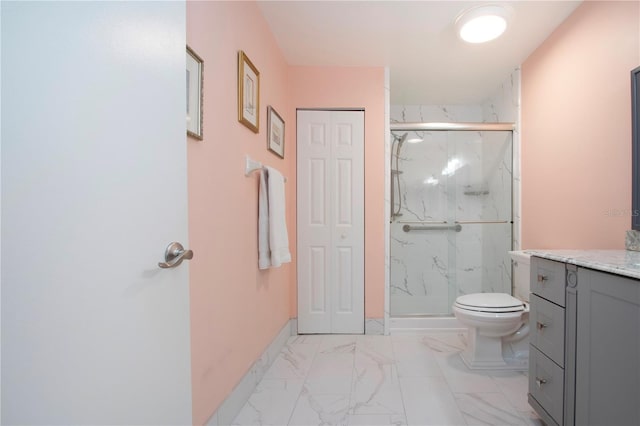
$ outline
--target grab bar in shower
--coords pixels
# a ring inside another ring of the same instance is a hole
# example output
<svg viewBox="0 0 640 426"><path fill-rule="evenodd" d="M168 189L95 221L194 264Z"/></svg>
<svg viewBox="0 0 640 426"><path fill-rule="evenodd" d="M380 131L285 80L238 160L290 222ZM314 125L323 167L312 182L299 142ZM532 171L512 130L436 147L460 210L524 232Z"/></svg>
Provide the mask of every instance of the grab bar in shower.
<svg viewBox="0 0 640 426"><path fill-rule="evenodd" d="M454 225L445 223L443 224L417 225L413 225L405 224L402 228L404 232L408 232L418 230L453 230L456 232L460 232L463 227L459 224Z"/></svg>
<svg viewBox="0 0 640 426"><path fill-rule="evenodd" d="M457 221L454 223L461 224L505 224L512 223L512 221Z"/></svg>

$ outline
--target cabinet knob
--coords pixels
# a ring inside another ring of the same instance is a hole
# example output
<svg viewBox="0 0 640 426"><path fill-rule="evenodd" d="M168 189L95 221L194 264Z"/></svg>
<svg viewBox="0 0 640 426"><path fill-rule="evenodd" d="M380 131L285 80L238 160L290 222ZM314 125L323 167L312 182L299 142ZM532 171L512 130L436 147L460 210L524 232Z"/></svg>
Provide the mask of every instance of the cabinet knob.
<svg viewBox="0 0 640 426"><path fill-rule="evenodd" d="M548 277L544 275L538 273L537 280L539 283L543 283L547 281L548 281Z"/></svg>
<svg viewBox="0 0 640 426"><path fill-rule="evenodd" d="M537 322L536 326L538 330L541 330L547 327L547 324L541 322Z"/></svg>
<svg viewBox="0 0 640 426"><path fill-rule="evenodd" d="M536 377L535 381L539 389L540 387L548 382L546 381L548 380L537 377Z"/></svg>

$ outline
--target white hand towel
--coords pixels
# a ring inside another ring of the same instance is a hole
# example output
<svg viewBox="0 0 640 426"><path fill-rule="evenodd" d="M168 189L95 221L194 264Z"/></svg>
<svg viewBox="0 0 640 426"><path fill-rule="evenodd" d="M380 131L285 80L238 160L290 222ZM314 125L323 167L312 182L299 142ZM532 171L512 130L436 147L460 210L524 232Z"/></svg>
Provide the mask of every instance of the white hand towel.
<svg viewBox="0 0 640 426"><path fill-rule="evenodd" d="M260 172L259 199L258 201L259 205L258 228L258 238L259 260L259 269L268 269L271 265L271 259L269 247L269 210L268 189L266 171L263 168Z"/></svg>
<svg viewBox="0 0 640 426"><path fill-rule="evenodd" d="M268 222L269 234L269 248L271 252L271 262L272 266L277 267L284 263L291 262L291 255L289 251L288 236L286 221L286 211L284 178L278 170L270 167L266 167L268 174L268 212L269 218Z"/></svg>

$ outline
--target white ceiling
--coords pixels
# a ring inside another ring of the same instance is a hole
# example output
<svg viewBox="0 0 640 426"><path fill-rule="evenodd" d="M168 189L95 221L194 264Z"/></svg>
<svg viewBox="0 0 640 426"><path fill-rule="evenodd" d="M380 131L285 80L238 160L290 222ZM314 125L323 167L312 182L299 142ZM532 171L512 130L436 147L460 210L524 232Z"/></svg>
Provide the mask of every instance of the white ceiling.
<svg viewBox="0 0 640 426"><path fill-rule="evenodd" d="M478 104L487 99L509 75L520 64L580 5L581 1L498 1L513 11L507 32L500 38L482 45L467 44L458 38L454 29L455 18L465 9L489 2L473 1L366 1L260 1L259 5L288 63L299 66L388 66L390 70L391 104Z"/></svg>

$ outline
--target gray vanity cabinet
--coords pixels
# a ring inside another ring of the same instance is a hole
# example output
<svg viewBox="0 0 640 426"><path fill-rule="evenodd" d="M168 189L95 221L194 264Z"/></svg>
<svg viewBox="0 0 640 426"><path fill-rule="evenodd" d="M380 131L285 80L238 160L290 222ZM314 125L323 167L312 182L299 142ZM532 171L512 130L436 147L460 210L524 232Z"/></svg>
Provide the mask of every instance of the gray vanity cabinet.
<svg viewBox="0 0 640 426"><path fill-rule="evenodd" d="M530 315L529 319L530 331L529 384L529 390L528 399L530 404L548 425L564 425L563 418L565 407L565 287L566 267L564 263L533 257L531 261L531 280Z"/></svg>
<svg viewBox="0 0 640 426"><path fill-rule="evenodd" d="M640 425L640 280L620 276L584 268L578 268L577 301L575 385L575 425Z"/></svg>
<svg viewBox="0 0 640 426"><path fill-rule="evenodd" d="M640 280L532 256L531 267L531 287L529 401L541 418L549 425L577 425L640 426Z"/></svg>

